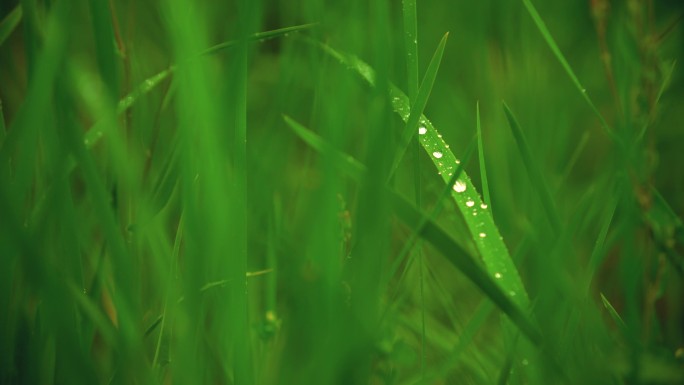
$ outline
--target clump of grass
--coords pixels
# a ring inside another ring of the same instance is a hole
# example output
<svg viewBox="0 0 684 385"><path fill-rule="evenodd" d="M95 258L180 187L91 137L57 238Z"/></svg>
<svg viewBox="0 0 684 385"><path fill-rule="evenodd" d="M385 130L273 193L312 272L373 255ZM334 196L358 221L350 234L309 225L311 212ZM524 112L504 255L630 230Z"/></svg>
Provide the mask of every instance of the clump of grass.
<svg viewBox="0 0 684 385"><path fill-rule="evenodd" d="M676 62L681 56L673 5L650 2L624 4L592 1L590 7L556 3L489 3L352 2L343 6L307 0L295 7L286 1L207 3L170 0L159 2L35 2L0 7L0 310L0 383L430 384L434 383L503 384L681 384L684 346L682 291L684 270L679 138L681 82ZM590 11L597 29L585 28Z"/></svg>

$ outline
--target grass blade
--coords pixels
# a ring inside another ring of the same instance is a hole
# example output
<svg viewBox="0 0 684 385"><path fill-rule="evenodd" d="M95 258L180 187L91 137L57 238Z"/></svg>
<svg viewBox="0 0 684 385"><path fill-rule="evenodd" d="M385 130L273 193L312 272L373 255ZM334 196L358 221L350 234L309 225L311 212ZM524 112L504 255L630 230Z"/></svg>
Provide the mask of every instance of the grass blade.
<svg viewBox="0 0 684 385"><path fill-rule="evenodd" d="M538 12L530 0L523 0L524 5L547 44L563 68L570 79L599 120L603 129L608 136L617 142L619 142L619 138L613 131L588 95L586 89L581 83L564 56Z"/></svg>
<svg viewBox="0 0 684 385"><path fill-rule="evenodd" d="M254 33L246 37L248 42L259 42L283 36L287 36L288 34L298 32L312 28L319 24L316 23L308 23L310 24L305 24L293 26L267 31ZM201 53L202 55L213 54L229 48L237 46L242 41L238 39L239 40L232 40L217 44L208 48Z"/></svg>
<svg viewBox="0 0 684 385"><path fill-rule="evenodd" d="M539 163L534 161L528 143L520 126L507 105L504 101L503 105L505 114L523 160L524 165L527 170L531 182L538 194L540 198L550 224L556 237L560 235L561 229L561 222L559 218L558 213L553 202L550 191L545 182L539 167Z"/></svg>
<svg viewBox="0 0 684 385"><path fill-rule="evenodd" d="M22 18L22 8L20 3L0 22L0 45L2 45L5 41L17 27Z"/></svg>
<svg viewBox="0 0 684 385"><path fill-rule="evenodd" d="M430 220L430 215L419 210L396 192L390 190L390 197L395 214L410 228L416 224L423 224L420 228L419 235L433 245L444 257L470 280L494 303L501 309L520 330L526 336L535 344L541 344L541 337L537 329L526 316L525 312L518 302L522 302L519 298L526 295L524 291L519 295L504 292L503 286L504 276L500 274L492 279L488 271L483 270L472 255L454 240L432 220ZM289 118L285 120L299 137L317 151L332 151L331 155L338 167L359 181L364 177L366 167L352 157L334 149L321 138L303 126ZM511 282L510 273L508 276L505 282ZM485 263L489 271L491 260L489 264Z"/></svg>
<svg viewBox="0 0 684 385"><path fill-rule="evenodd" d="M446 33L441 40L432 58L417 94L416 100L411 107L408 119L403 132L402 132L398 150L395 156L390 173L390 177L394 173L418 127L419 123L433 86L438 72L449 33Z"/></svg>
<svg viewBox="0 0 684 385"><path fill-rule="evenodd" d="M6 127L4 115L2 107L2 102L0 99L0 148L2 148L4 140L6 136Z"/></svg>
<svg viewBox="0 0 684 385"><path fill-rule="evenodd" d="M478 153L480 168L482 184L483 200L486 205L491 205L489 189L486 168L486 162L484 154L482 133L480 117L479 100L476 107L476 119L478 146Z"/></svg>
<svg viewBox="0 0 684 385"><path fill-rule="evenodd" d="M624 331L627 327L623 319L622 318L610 302L605 296L603 293L600 293L601 299L604 306L615 323Z"/></svg>
<svg viewBox="0 0 684 385"><path fill-rule="evenodd" d="M488 274L496 279L500 286L512 299L516 304L524 308L529 307L529 299L516 268L494 222L487 204L481 200L467 173L463 172L461 177L452 185L451 195L463 217L469 230L472 239L486 267ZM425 130L419 130L420 144L430 157L445 183L449 181L460 161L455 157L442 137L432 124L425 116L420 116L420 123ZM375 74L372 68L362 61L354 56L343 53L334 49L328 45L309 40L313 44L318 47L364 79L373 87L375 83ZM398 88L392 85L389 90L392 106L395 111L404 121L408 121L410 113L409 101L407 96Z"/></svg>
<svg viewBox="0 0 684 385"><path fill-rule="evenodd" d="M418 60L417 37L417 23L416 0L402 0L402 10L404 21L404 42L406 53L407 77L408 96L412 103L416 100L418 92L419 82L419 69Z"/></svg>

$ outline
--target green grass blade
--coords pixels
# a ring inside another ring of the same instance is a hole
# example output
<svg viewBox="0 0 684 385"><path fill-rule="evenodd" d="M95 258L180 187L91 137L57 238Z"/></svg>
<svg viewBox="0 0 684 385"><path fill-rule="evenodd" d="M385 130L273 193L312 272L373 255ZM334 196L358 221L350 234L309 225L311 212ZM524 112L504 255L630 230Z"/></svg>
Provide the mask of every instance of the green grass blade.
<svg viewBox="0 0 684 385"><path fill-rule="evenodd" d="M684 277L684 258L677 250L677 245L684 245L684 226L681 219L656 188L652 188L653 198L654 196L650 210L644 214L644 219L650 228L657 243L660 249L664 251L666 256L671 264L680 275Z"/></svg>
<svg viewBox="0 0 684 385"><path fill-rule="evenodd" d="M443 206L443 202L449 197L452 190L451 186L457 181L464 169L463 164L467 163L471 156L473 151L472 144L466 150L464 157L464 162L458 166L451 177L450 181L439 196L434 206L427 217L412 229L411 237L406 242L389 270L388 279L394 275L405 257L407 256L415 244L417 239L422 229L428 220L434 220L439 214Z"/></svg>
<svg viewBox="0 0 684 385"><path fill-rule="evenodd" d="M0 148L2 148L6 135L6 125L2 106L2 102L0 99Z"/></svg>
<svg viewBox="0 0 684 385"><path fill-rule="evenodd" d="M100 74L106 86L112 101L119 97L119 77L117 65L119 61L117 55L116 51L114 30L112 22L112 18L107 0L90 0L89 5L95 43L95 51Z"/></svg>
<svg viewBox="0 0 684 385"><path fill-rule="evenodd" d="M0 47L4 42L11 34L15 30L22 18L22 8L20 3L0 22Z"/></svg>
<svg viewBox="0 0 684 385"><path fill-rule="evenodd" d="M665 72L660 86L657 94L653 103L654 107L655 106L659 105L661 99L664 93L669 87L671 85L672 79L676 64L676 61L673 61L671 65ZM643 126L640 131L637 137L636 141L639 142L643 140L644 136L653 120L652 116ZM653 116L656 110L655 108L649 113Z"/></svg>
<svg viewBox="0 0 684 385"><path fill-rule="evenodd" d="M313 28L319 24L316 23L308 23L310 24L305 24L293 26L272 30L255 33L247 36L247 42L259 42L268 40L279 37ZM223 50L234 47L240 44L241 40L231 40L217 44L208 48L200 53L204 55L217 53Z"/></svg>
<svg viewBox="0 0 684 385"><path fill-rule="evenodd" d="M408 120L402 133L398 149L393 161L392 168L389 175L392 176L407 149L415 133L419 128L419 123L433 87L441 62L449 33L446 33L441 40L432 58L417 94L416 100L411 107Z"/></svg>
<svg viewBox="0 0 684 385"><path fill-rule="evenodd" d="M603 221L601 228L590 257L588 276L588 280L586 290L588 290L594 275L603 261L605 254L605 249L604 247L607 235L615 213L617 206L619 202L619 198L614 198L613 204Z"/></svg>
<svg viewBox="0 0 684 385"><path fill-rule="evenodd" d="M527 297L524 291L518 293L504 292L506 287L501 282L511 282L510 271L506 271L506 276L500 273L492 278L489 272L482 269L473 256L462 247L434 222L429 219L430 215L419 210L396 192L390 191L390 196L395 214L409 227L422 224L419 233L421 237L431 243L453 265L478 287L501 311L505 313L524 335L536 344L541 343L541 337L537 329L526 316L524 308L520 304L522 296ZM299 137L317 151L330 151L336 165L359 181L364 177L366 167L352 157L334 149L321 138L306 128L291 119L285 120ZM490 258L490 264L485 263L488 271L493 265Z"/></svg>
<svg viewBox="0 0 684 385"><path fill-rule="evenodd" d="M505 293L497 282L500 278L496 276L492 279L489 274L476 263L473 257L436 224L428 219L419 234L429 242L446 257L448 261L456 267L467 277L508 316L513 323L535 344L542 342L538 330L531 323L520 306L515 303L510 293ZM394 192L392 199L393 206L398 217L407 224L418 223L428 216L418 210L402 197Z"/></svg>
<svg viewBox="0 0 684 385"><path fill-rule="evenodd" d="M366 167L354 158L336 149L322 138L288 116L284 115L283 118L287 125L306 143L318 152L327 154L333 157L335 163L356 180L360 180L367 171Z"/></svg>
<svg viewBox="0 0 684 385"><path fill-rule="evenodd" d="M404 46L406 53L407 77L407 86L409 98L413 104L417 97L419 85L419 69L418 60L417 37L417 23L416 0L402 0L402 9L404 24Z"/></svg>
<svg viewBox="0 0 684 385"><path fill-rule="evenodd" d="M603 293L600 293L601 299L604 306L615 323L624 331L627 327L623 319L622 318L610 302L605 296Z"/></svg>
<svg viewBox="0 0 684 385"><path fill-rule="evenodd" d="M463 172L462 177L457 180L452 187L451 195L463 217L473 240L489 274L496 279L502 289L511 297L513 301L524 309L528 308L529 302L528 297L516 268L494 222L487 204L481 200L467 173ZM421 125L425 130L419 129L419 140L421 145L430 157L445 183L449 181L460 161L456 158L433 125L426 117L422 116L420 120ZM374 85L375 74L372 68L355 56L341 53L328 45L309 40L315 45L366 80L370 85ZM406 95L395 86L390 86L389 91L393 109L404 121L408 121L410 113L409 101Z"/></svg>
<svg viewBox="0 0 684 385"><path fill-rule="evenodd" d="M523 0L524 5L547 44L563 68L570 79L599 120L603 129L608 136L619 143L619 138L608 124L587 93L586 89L581 83L564 56L538 12L530 0Z"/></svg>
<svg viewBox="0 0 684 385"><path fill-rule="evenodd" d="M478 154L479 160L482 185L483 199L484 203L491 206L491 202L489 190L487 174L486 169L486 162L484 154L484 149L481 125L480 115L479 100L476 106L476 124L477 130L478 150Z"/></svg>
<svg viewBox="0 0 684 385"><path fill-rule="evenodd" d="M538 163L534 160L526 138L519 124L507 105L504 101L503 105L506 116L513 135L515 139L525 167L527 169L530 180L541 200L542 205L544 209L555 236L559 236L561 231L561 223L549 189L543 177Z"/></svg>

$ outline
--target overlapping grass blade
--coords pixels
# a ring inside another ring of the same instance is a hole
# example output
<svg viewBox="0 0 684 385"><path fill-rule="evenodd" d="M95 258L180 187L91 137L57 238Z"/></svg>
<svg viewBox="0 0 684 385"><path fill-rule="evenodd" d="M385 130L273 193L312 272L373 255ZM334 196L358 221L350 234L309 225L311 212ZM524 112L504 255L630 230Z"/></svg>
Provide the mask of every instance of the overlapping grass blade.
<svg viewBox="0 0 684 385"><path fill-rule="evenodd" d="M581 83L564 56L562 52L536 9L530 0L523 0L524 5L543 37L545 41L571 80L600 122L603 129L608 136L619 143L619 138L608 124L587 93L586 89Z"/></svg>
<svg viewBox="0 0 684 385"><path fill-rule="evenodd" d="M458 179L454 185L451 194L469 229L471 237L477 248L489 274L494 277L504 291L511 297L514 302L523 308L527 308L529 300L517 270L493 220L487 204L481 200L467 173L463 172L462 177ZM421 145L428 154L446 184L460 162L453 154L439 133L425 116L421 116L420 125L425 130L419 129L419 140ZM325 44L309 40L313 44L321 49L367 81L371 86L375 85L375 74L372 68L355 56L343 53ZM404 121L409 120L410 110L408 98L402 91L395 86L391 85L389 90L392 106Z"/></svg>
<svg viewBox="0 0 684 385"><path fill-rule="evenodd" d="M478 100L476 107L476 125L477 131L478 149L478 153L482 186L483 198L484 204L491 205L487 174L486 169L486 160L484 154L484 147L481 126L480 113L479 102Z"/></svg>
<svg viewBox="0 0 684 385"><path fill-rule="evenodd" d="M527 141L523 132L514 116L504 101L503 105L506 116L513 135L515 139L525 167L528 173L531 182L538 194L553 232L555 236L559 236L561 231L561 222L549 189L543 177L539 166L539 162L535 161L532 155Z"/></svg>
<svg viewBox="0 0 684 385"><path fill-rule="evenodd" d="M22 9L21 4L17 4L14 8L0 23L0 47L4 42L11 34L15 30L22 18Z"/></svg>
<svg viewBox="0 0 684 385"><path fill-rule="evenodd" d="M473 152L472 145L470 145L466 150L464 157L464 162L458 166L451 177L450 181L439 196L434 206L427 217L415 226L412 230L411 237L406 242L389 270L388 279L393 276L400 265L415 244L417 238L425 224L429 220L433 220L438 216L442 209L444 200L450 196L451 191L451 187L458 179L463 171L463 164L467 163Z"/></svg>
<svg viewBox="0 0 684 385"><path fill-rule="evenodd" d="M441 62L449 33L446 33L441 40L432 58L417 94L415 102L412 104L406 124L400 138L399 147L393 161L392 168L389 175L392 176L407 149L418 128L421 117L428 100L438 72Z"/></svg>
<svg viewBox="0 0 684 385"><path fill-rule="evenodd" d="M505 288L501 283L504 277L501 272L493 278L476 261L472 256L433 221L429 219L430 215L419 210L396 192L391 191L390 196L395 214L408 226L412 228L416 224L423 224L420 228L419 235L433 245L452 264L479 288L493 302L504 312L519 329L525 335L536 344L541 344L541 337L537 329L526 316L526 312L520 304L523 300L515 299L526 295L524 291L519 293L504 292ZM317 135L290 118L286 118L286 122L300 138L317 151L323 151L332 150L332 154L337 166L355 178L362 178L366 171L366 167L350 156L333 148ZM510 277L505 282L511 282ZM489 262L488 268L493 264Z"/></svg>

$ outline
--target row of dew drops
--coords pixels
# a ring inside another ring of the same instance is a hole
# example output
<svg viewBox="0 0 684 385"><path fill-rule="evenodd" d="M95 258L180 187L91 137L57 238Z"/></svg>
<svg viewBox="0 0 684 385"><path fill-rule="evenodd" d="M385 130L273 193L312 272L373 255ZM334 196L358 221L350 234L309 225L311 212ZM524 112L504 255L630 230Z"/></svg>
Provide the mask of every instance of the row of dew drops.
<svg viewBox="0 0 684 385"><path fill-rule="evenodd" d="M444 153L440 149L440 144L448 149L450 147L442 138L442 134L436 134L438 141L430 140L427 127L429 123L426 118L420 118L418 130L419 139L424 147L436 160L439 169L438 174L442 174L442 170L445 166L442 160ZM400 115L404 121L408 120L410 112L406 107L407 105L406 100L403 104L401 98L395 96L392 100L394 108ZM467 186L466 182L459 177L455 182L452 189L457 193L461 194L466 192ZM478 210L475 200L471 197L468 197L465 203L467 207L472 209L472 216L478 216ZM496 271L493 275L496 280L502 279L506 270L504 267L500 272ZM446 168L449 172L447 176L450 177L453 175L454 165L447 165ZM486 210L489 206L483 202L479 204L479 209ZM483 240L488 236L485 232L479 232L478 237ZM512 297L517 293L512 290L507 293ZM460 164L460 160L456 159L455 164ZM482 226L485 224L481 222L477 226Z"/></svg>

